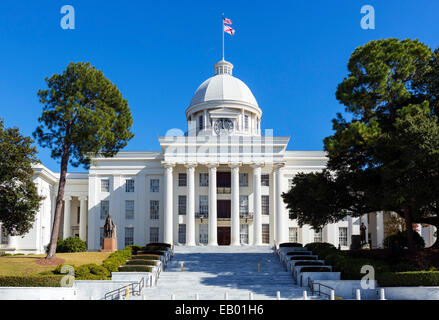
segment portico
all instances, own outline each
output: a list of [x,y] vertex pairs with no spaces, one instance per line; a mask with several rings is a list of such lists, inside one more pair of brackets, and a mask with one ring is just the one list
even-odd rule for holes
[[[268,234],[263,241],[262,225],[269,225],[271,219],[279,221],[273,239],[281,239],[288,229],[287,224],[280,223],[285,217],[276,218],[276,214],[287,214],[281,210],[274,211],[270,208],[283,207],[283,203],[280,195],[282,191],[276,192],[278,185],[272,180],[279,165],[256,163],[207,163],[163,162],[162,165],[165,171],[164,208],[164,241],[176,244],[184,244],[189,246],[200,245],[216,246],[221,245],[229,245],[236,246],[245,244],[254,245],[260,245],[272,243]],[[275,201],[272,206],[262,209],[262,197],[269,198],[268,202]],[[265,186],[261,187],[261,176],[270,177]],[[277,195],[277,198],[270,199],[270,195]],[[181,207],[185,205],[185,210]],[[208,240],[203,242],[203,238]]]

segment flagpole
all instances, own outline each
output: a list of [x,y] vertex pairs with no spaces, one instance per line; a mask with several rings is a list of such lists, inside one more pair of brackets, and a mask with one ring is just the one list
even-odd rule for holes
[[222,22],[221,20],[222,28],[221,26],[222,32],[222,59],[224,62],[224,12],[222,15]]

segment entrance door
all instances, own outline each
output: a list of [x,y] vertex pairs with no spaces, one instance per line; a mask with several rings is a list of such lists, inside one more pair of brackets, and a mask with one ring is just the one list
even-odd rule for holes
[[217,235],[218,245],[230,245],[231,242],[230,227],[217,227],[218,233],[217,231]]
[[231,200],[217,200],[217,218],[230,218],[231,216]]

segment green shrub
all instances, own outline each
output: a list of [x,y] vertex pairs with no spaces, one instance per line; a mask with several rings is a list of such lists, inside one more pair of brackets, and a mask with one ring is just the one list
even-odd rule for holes
[[319,242],[314,242],[306,245],[305,246],[308,250],[313,252],[313,254],[320,255],[320,254],[324,254],[337,250],[334,245],[330,244],[331,243]]
[[136,259],[149,260],[161,260],[161,256],[159,255],[135,255],[137,256],[132,256],[132,259]]
[[123,265],[125,266],[121,266],[117,269],[121,272],[152,272],[152,268],[151,266],[139,265]]
[[279,244],[279,248],[284,247],[302,247],[302,244],[298,243],[290,242],[285,242],[287,243],[283,243]]
[[1,256],[11,256],[13,255],[9,253],[5,253],[3,251],[0,255]]
[[317,258],[316,257],[306,256],[293,256],[289,259],[292,260],[317,260]]
[[62,273],[61,270],[63,266],[71,266],[75,272],[76,274],[75,266],[70,265],[66,264],[59,264],[61,265],[57,265],[57,267],[51,272],[54,274],[59,275],[63,274],[63,275],[67,274],[69,269],[64,269],[66,270],[65,271],[67,270],[67,272]]
[[162,255],[160,256],[166,255],[166,251],[152,250],[141,250],[143,251],[139,251],[137,255]]
[[131,251],[132,255],[138,254],[136,253],[144,248],[143,247],[138,245],[129,245],[125,247],[124,250],[128,250]]
[[126,265],[145,265],[156,266],[158,262],[157,260],[150,260],[134,259],[135,260],[131,260],[127,261]]
[[322,266],[320,267],[305,267],[301,268],[300,272],[331,272],[331,268],[329,267]]
[[0,276],[0,287],[60,287],[60,283],[63,276],[57,275],[48,275],[46,276],[40,275],[38,276]]
[[112,253],[109,257],[104,260],[102,265],[110,272],[117,272],[119,267],[120,266],[125,264],[127,260],[131,260],[132,256],[131,250],[123,249],[124,250],[119,250]]
[[[406,248],[408,247],[407,236],[407,231],[403,231],[403,232],[400,231],[397,233],[389,236],[385,238],[383,242],[383,246],[386,248],[393,249],[401,249]],[[416,248],[424,248],[425,244],[424,240],[420,234],[416,232],[413,232],[413,237],[414,243]]]
[[309,252],[294,251],[292,252],[288,252],[286,253],[287,257],[289,255],[310,255],[313,253]]
[[80,280],[97,280],[106,279],[110,276],[110,272],[103,266],[101,266],[94,264],[85,264],[87,265],[82,265],[75,269],[75,279]]
[[295,263],[295,266],[308,266],[317,265],[315,266],[320,265],[324,265],[324,263],[320,261],[302,261],[304,262],[299,262]]
[[378,284],[382,287],[410,286],[439,286],[439,271],[412,271],[410,272],[392,272],[377,274],[377,278]]
[[145,246],[145,247],[154,246],[159,246],[168,248],[172,248],[172,245],[167,243],[153,242],[154,243],[150,243]]
[[73,237],[69,237],[63,240],[62,239],[58,239],[56,251],[57,253],[70,252],[84,252],[88,249],[87,248],[86,242],[85,242],[78,237],[77,236]]

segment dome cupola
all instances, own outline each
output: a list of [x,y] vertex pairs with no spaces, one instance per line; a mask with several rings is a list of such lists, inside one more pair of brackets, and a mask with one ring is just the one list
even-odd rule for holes
[[196,134],[221,135],[225,134],[230,135],[260,135],[260,121],[262,113],[251,91],[244,82],[233,76],[233,64],[225,60],[221,60],[214,65],[215,75],[202,83],[195,92],[189,106],[186,111],[186,115],[188,123],[188,132],[193,134],[195,129]]

